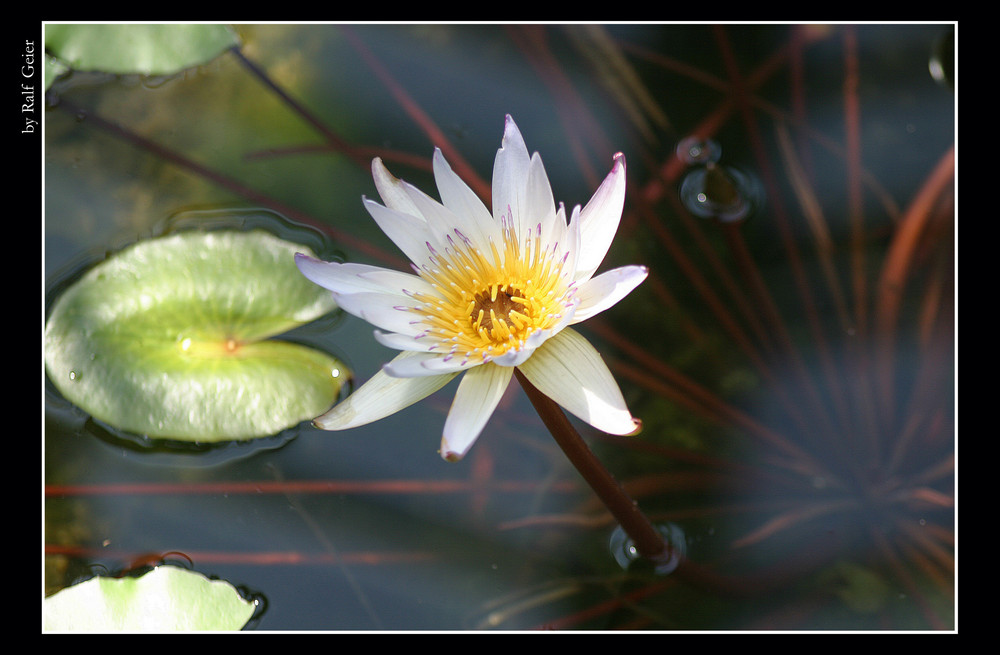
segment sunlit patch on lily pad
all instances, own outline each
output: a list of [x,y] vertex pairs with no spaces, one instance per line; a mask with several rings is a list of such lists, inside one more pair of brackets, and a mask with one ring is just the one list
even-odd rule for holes
[[240,630],[252,617],[256,608],[254,602],[244,599],[234,586],[222,580],[211,580],[199,573],[171,566],[159,566],[139,577],[96,577],[65,589],[45,599],[43,606],[43,630],[63,632],[144,632]]
[[335,310],[331,295],[302,278],[294,264],[294,252],[309,251],[305,246],[280,239],[267,231],[189,230],[135,243],[87,271],[54,302],[45,329],[45,363],[49,378],[64,397],[94,417],[121,430],[156,438],[207,443],[251,439],[272,435],[323,413],[335,402],[346,374],[341,363],[330,355],[299,344],[269,339]]

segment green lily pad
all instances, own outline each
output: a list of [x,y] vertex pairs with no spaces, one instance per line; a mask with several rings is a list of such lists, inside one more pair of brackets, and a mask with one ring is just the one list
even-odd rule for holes
[[329,355],[298,344],[265,339],[314,320],[336,308],[330,294],[302,277],[294,263],[294,252],[309,252],[303,245],[284,241],[265,231],[190,231],[138,242],[90,269],[55,301],[46,325],[44,343],[47,375],[64,397],[96,418],[122,430],[151,437],[203,442],[239,440],[268,436],[325,412],[335,401],[342,382],[342,365]]
[[239,42],[232,30],[225,25],[173,24],[47,24],[45,30],[45,45],[47,51],[74,70],[97,71],[120,74],[134,73],[150,75],[168,75],[211,60]]
[[48,91],[54,80],[67,71],[68,67],[62,62],[48,55],[45,55],[43,69],[43,80],[44,88]]
[[160,566],[139,577],[96,577],[58,592],[43,601],[43,630],[63,632],[122,632],[224,631],[241,629],[254,614],[255,604],[244,599],[232,585],[225,581],[209,579],[198,573],[171,566]]

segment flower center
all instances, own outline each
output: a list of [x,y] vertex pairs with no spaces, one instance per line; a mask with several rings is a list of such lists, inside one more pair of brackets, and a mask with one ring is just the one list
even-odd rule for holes
[[475,331],[483,330],[489,334],[491,338],[498,339],[504,330],[510,331],[510,326],[520,327],[529,319],[524,313],[526,309],[525,304],[527,300],[520,295],[521,292],[511,287],[504,291],[494,285],[491,289],[478,292],[473,295],[473,307],[469,316],[472,327]]
[[457,239],[448,238],[449,246],[442,254],[428,244],[431,251],[430,263],[417,272],[434,287],[436,294],[412,294],[418,305],[411,309],[421,317],[417,322],[425,329],[419,337],[434,340],[431,350],[444,353],[446,358],[458,356],[465,361],[478,358],[484,362],[512,350],[520,349],[531,335],[539,331],[553,328],[571,305],[575,289],[563,268],[567,260],[555,244],[549,249],[542,249],[539,229],[535,230],[520,244],[512,229],[504,229],[501,247],[491,243],[491,252],[485,253],[474,247],[466,237],[456,230]]

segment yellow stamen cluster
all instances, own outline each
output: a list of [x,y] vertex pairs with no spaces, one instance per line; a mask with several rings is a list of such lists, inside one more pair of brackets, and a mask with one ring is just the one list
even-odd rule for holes
[[420,337],[435,341],[434,351],[445,353],[446,357],[461,357],[463,362],[477,358],[486,361],[523,346],[528,338],[537,331],[553,328],[570,305],[574,289],[563,269],[567,258],[557,250],[558,244],[549,249],[543,249],[539,228],[533,231],[520,243],[514,231],[507,226],[503,231],[503,242],[500,248],[491,241],[489,254],[473,247],[469,240],[456,230],[457,241],[449,237],[449,246],[444,253],[437,252],[428,244],[432,254],[429,264],[418,270],[419,274],[435,288],[436,295],[412,294],[419,305],[411,309],[421,317],[416,321],[425,329]]

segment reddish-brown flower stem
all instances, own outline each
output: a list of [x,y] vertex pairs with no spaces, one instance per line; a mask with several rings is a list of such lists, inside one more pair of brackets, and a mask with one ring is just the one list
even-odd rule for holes
[[626,533],[632,540],[638,553],[655,564],[671,560],[671,550],[662,535],[619,483],[592,452],[558,405],[532,385],[520,371],[515,368],[515,375],[547,428],[570,461],[616,519]]

